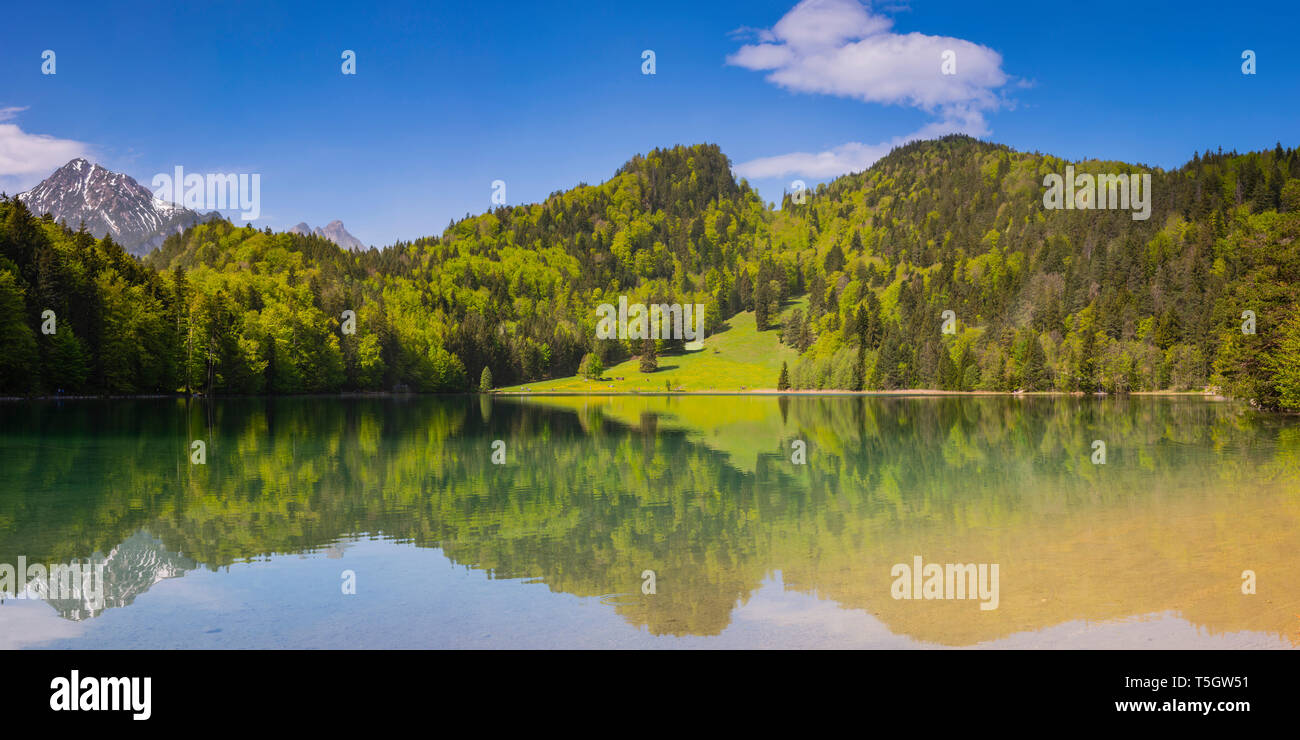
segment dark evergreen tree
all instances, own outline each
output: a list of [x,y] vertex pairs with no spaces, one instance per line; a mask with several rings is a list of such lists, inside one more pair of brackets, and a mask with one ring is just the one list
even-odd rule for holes
[[1050,389],[1050,380],[1046,363],[1046,358],[1038,337],[1031,335],[1028,340],[1025,360],[1021,369],[1020,388],[1029,391],[1041,391]]
[[827,275],[840,271],[843,267],[845,263],[845,258],[843,253],[838,244],[833,244],[831,248],[826,255],[823,263],[824,269]]
[[658,367],[658,363],[656,351],[655,340],[648,337],[642,342],[642,348],[639,360],[639,368],[641,373],[651,373],[657,371]]

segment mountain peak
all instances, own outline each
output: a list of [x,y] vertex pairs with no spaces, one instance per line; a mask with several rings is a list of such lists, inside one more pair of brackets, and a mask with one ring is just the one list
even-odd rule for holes
[[344,249],[355,250],[363,250],[367,248],[365,244],[347,231],[342,221],[335,219],[322,228],[318,227],[313,230],[306,222],[301,222],[288,230],[289,232],[304,235],[315,235],[333,242]]
[[172,203],[166,203],[155,198],[153,193],[128,175],[114,172],[100,165],[79,157],[69,161],[32,189],[16,195],[32,213],[40,215],[50,213],[56,221],[71,225],[84,223],[88,231],[98,239],[110,233],[116,242],[133,254],[142,255],[161,244],[167,235],[179,232],[203,219],[200,214]]

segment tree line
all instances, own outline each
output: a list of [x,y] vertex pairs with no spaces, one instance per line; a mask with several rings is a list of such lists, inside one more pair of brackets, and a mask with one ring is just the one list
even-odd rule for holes
[[[1296,312],[1297,233],[1300,229],[1300,157],[1295,149],[1199,154],[1177,171],[1153,170],[1152,218],[1135,222],[1128,211],[1047,211],[1041,202],[1043,176],[1073,164],[1079,172],[1124,173],[1147,170],[1120,162],[1074,162],[955,136],[900,147],[865,172],[844,176],[775,207],[764,203],[714,144],[658,149],[629,161],[608,181],[555,193],[540,203],[508,206],[452,222],[442,234],[362,252],[344,251],[325,239],[212,221],[172,236],[142,261],[112,242],[31,213],[17,200],[0,199],[0,393],[291,393],[361,390],[463,391],[585,373],[637,356],[651,369],[657,356],[682,350],[678,340],[595,340],[595,307],[627,295],[631,303],[705,303],[707,334],[741,311],[753,311],[759,331],[772,331],[801,354],[782,382],[794,388],[1126,391],[1215,387],[1265,407],[1300,408],[1300,312]],[[344,332],[344,311],[354,313],[356,333]],[[807,309],[785,310],[791,300],[803,296]],[[44,332],[47,310],[55,315],[56,331]]]

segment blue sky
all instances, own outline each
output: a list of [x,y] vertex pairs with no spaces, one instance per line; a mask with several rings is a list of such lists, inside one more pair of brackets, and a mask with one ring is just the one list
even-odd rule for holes
[[[1300,145],[1300,11],[1294,3],[1171,3],[909,2],[860,3],[856,0],[611,3],[369,3],[324,1],[309,3],[14,3],[0,34],[0,185],[11,193],[33,184],[77,153],[149,185],[152,177],[180,165],[188,172],[260,173],[262,224],[280,230],[304,220],[316,227],[337,218],[365,243],[378,245],[440,233],[449,220],[490,208],[491,181],[505,180],[509,203],[532,202],[581,182],[600,183],[633,154],[679,143],[716,142],[769,201],[797,178],[812,184],[863,165],[906,138],[957,129],[1020,149],[1175,167],[1207,147],[1243,150]],[[957,75],[940,76],[939,50],[956,50]],[[357,52],[357,75],[340,73],[345,48]],[[56,52],[56,75],[41,75],[42,51]],[[1257,75],[1243,75],[1241,53],[1256,52]],[[641,74],[644,49],[655,50],[656,74]]]

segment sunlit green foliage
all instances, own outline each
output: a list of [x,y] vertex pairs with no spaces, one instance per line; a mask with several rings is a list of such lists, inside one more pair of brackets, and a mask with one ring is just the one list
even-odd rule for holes
[[[1042,205],[1043,175],[1065,171],[1066,161],[955,136],[898,148],[870,169],[820,186],[798,205],[788,195],[778,211],[768,210],[716,146],[677,147],[634,158],[605,183],[555,193],[541,203],[511,206],[451,223],[441,235],[350,253],[319,237],[262,231],[217,220],[172,236],[142,263],[113,244],[33,216],[16,200],[0,200],[0,308],[22,306],[0,317],[0,335],[13,350],[0,360],[0,393],[109,392],[300,393],[345,390],[467,391],[488,372],[496,388],[590,374],[578,366],[588,354],[604,368],[649,355],[641,339],[595,340],[596,307],[625,295],[631,303],[704,303],[709,334],[743,311],[799,356],[787,373],[794,389],[1038,390],[1124,392],[1215,387],[1265,407],[1298,407],[1288,385],[1296,371],[1280,356],[1284,327],[1299,302],[1300,156],[1293,148],[1246,154],[1204,153],[1176,171],[1153,170],[1151,219],[1134,221],[1129,210],[1048,211]],[[1122,162],[1074,162],[1079,172],[1114,173],[1149,171]],[[652,352],[666,368],[683,349],[679,340],[658,341]],[[58,333],[39,333],[41,311],[59,316]],[[341,332],[344,311],[355,311],[357,332]],[[1256,315],[1256,333],[1241,332],[1246,310]],[[944,311],[955,315],[951,333],[940,331]],[[757,369],[769,388],[777,374]]]

